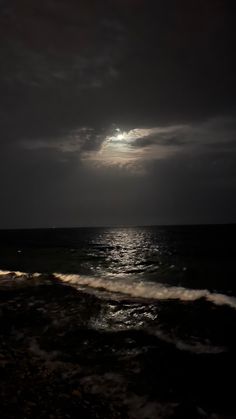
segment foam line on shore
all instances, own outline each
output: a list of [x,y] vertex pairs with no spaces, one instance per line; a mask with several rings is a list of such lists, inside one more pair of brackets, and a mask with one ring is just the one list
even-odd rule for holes
[[[204,298],[208,301],[218,306],[226,305],[236,310],[236,298],[220,293],[213,293],[206,289],[192,289],[179,286],[168,286],[158,283],[146,281],[138,281],[127,279],[106,278],[92,277],[74,274],[53,273],[53,277],[61,282],[77,288],[88,287],[86,288],[101,291],[105,291],[111,293],[121,294],[129,297],[153,300],[170,300],[191,301],[195,301],[199,299]],[[0,277],[5,277],[6,280],[12,280],[37,278],[44,274],[36,273],[31,274],[19,271],[13,272],[5,270],[0,270]]]
[[68,283],[74,286],[81,287],[79,286],[88,287],[94,289],[108,291],[114,293],[119,293],[136,298],[160,300],[169,300],[194,301],[203,298],[217,305],[226,305],[236,309],[236,298],[220,293],[212,293],[206,289],[192,289],[181,287],[163,285],[163,284],[145,281],[133,281],[127,279],[123,280],[117,279],[107,279],[83,276],[72,274],[70,275],[66,274],[54,273],[55,277],[63,282]]

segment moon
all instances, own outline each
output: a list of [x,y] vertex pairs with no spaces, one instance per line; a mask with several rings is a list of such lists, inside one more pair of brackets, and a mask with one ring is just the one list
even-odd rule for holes
[[124,139],[124,135],[121,133],[120,133],[115,137],[119,140],[123,140]]

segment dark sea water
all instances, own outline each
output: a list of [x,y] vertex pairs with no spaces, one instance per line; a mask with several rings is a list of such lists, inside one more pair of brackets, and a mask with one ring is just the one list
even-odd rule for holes
[[[94,228],[0,231],[0,285],[8,300],[2,300],[3,310],[7,307],[6,321],[15,333],[25,337],[16,340],[37,359],[50,364],[54,375],[63,367],[63,383],[69,388],[79,386],[78,394],[83,394],[83,400],[79,402],[86,411],[85,417],[150,419],[155,418],[236,418],[235,391],[231,379],[235,380],[236,272],[236,225],[220,226],[184,226],[121,228]],[[43,316],[43,326],[38,330],[39,318],[32,324],[35,312]],[[71,414],[71,402],[68,417],[76,417],[76,408]],[[9,324],[13,311],[18,319]],[[70,368],[77,372],[74,377]]]

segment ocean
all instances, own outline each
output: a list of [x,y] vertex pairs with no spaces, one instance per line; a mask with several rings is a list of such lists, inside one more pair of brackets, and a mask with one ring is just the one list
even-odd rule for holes
[[16,417],[58,417],[151,419],[158,418],[236,418],[234,383],[235,378],[236,268],[236,225],[174,226],[152,227],[50,229],[30,230],[0,230],[0,302],[1,324],[0,367],[2,373],[0,397],[2,417],[11,418]]

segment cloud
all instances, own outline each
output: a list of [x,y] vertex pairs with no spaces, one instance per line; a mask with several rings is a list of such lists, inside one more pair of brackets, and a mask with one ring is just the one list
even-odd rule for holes
[[[96,1],[92,2],[67,0],[49,1],[10,0],[3,3],[0,16],[1,30],[1,59],[3,64],[0,70],[1,101],[0,105],[2,141],[16,141],[46,138],[50,141],[83,126],[93,127],[98,130],[115,122],[127,131],[133,128],[152,127],[170,125],[192,124],[193,120],[202,120],[232,107],[235,101],[234,74],[229,58],[231,45],[231,28],[222,17],[230,12],[221,2],[215,6],[211,0],[206,8],[201,2],[194,10],[185,1],[180,9],[175,7],[168,10],[165,1],[138,2]],[[169,142],[163,132],[163,143],[173,146],[182,138],[169,135]],[[145,146],[153,140],[145,138],[137,140],[137,145]]]
[[148,130],[142,136],[142,130],[140,131],[140,135],[133,141],[132,146],[138,148],[143,148],[158,145],[163,145],[167,147],[170,146],[180,146],[186,143],[186,135],[189,129],[188,125],[169,126],[165,127],[155,128]]
[[[127,164],[129,161],[133,166],[136,164],[141,164],[145,165],[147,160],[154,160],[167,159],[176,154],[191,155],[194,153],[196,158],[203,153],[215,155],[217,153],[227,153],[236,151],[236,130],[234,117],[228,117],[212,118],[206,121],[187,125],[171,125],[148,128],[135,128],[128,131],[117,130],[111,135],[106,136],[100,145],[100,149],[94,150],[86,154],[85,158],[107,164]],[[99,136],[100,142],[103,136]]]
[[224,116],[211,118],[201,122],[184,125],[169,126],[149,129],[150,130],[133,130],[139,134],[133,137],[132,136],[132,130],[130,136],[132,140],[132,144],[134,147],[143,148],[158,145],[169,147],[174,146],[187,150],[188,147],[197,149],[203,147],[218,147],[227,149],[231,147],[234,148],[236,141],[236,124],[234,115],[230,116]]
[[163,159],[167,159],[174,155],[191,155],[194,153],[196,158],[203,153],[214,155],[236,151],[236,144],[235,137],[236,129],[233,116],[229,117],[212,118],[206,121],[196,124],[169,125],[165,126],[145,128],[134,128],[125,132],[119,128],[114,128],[108,135],[106,130],[97,130],[94,128],[82,127],[67,133],[62,134],[56,138],[49,138],[29,140],[24,140],[22,143],[23,148],[30,150],[45,149],[53,149],[60,153],[74,154],[83,161],[89,161],[101,165],[106,165],[110,166],[115,165],[135,168],[146,165],[146,161],[151,161]]
[[101,135],[97,134],[93,128],[83,127],[60,136],[57,138],[48,138],[25,140],[21,141],[21,146],[26,149],[31,150],[50,149],[55,150],[62,153],[74,153],[81,154],[81,153],[99,149],[101,140]]
[[186,0],[170,8],[166,1],[80,0],[43,0],[39,2],[28,0],[11,0],[1,2],[0,21],[0,41],[1,53],[0,84],[1,93],[0,108],[1,151],[0,182],[2,196],[0,212],[2,226],[70,225],[111,223],[146,223],[173,222],[235,218],[235,100],[236,94],[234,52],[234,14],[229,2],[209,0],[193,3]]
[[[113,149],[113,155],[107,150],[104,156],[101,152],[101,145],[107,137],[113,136],[120,131],[105,132],[86,127],[78,128],[74,134],[75,138],[69,138],[72,132],[63,134],[59,139],[51,138],[39,143],[34,139],[19,147],[14,144],[1,148],[0,183],[2,193],[1,220],[3,226],[32,226],[60,226],[124,224],[152,224],[208,222],[229,222],[235,220],[236,201],[235,197],[236,177],[234,131],[233,117],[221,117],[188,126],[186,138],[187,146],[180,144],[173,148],[168,145],[151,145],[147,147],[132,147],[123,154],[119,152],[120,161],[117,157],[117,149]],[[136,141],[138,135],[145,133],[151,135],[152,128],[136,128]],[[165,128],[170,130],[170,126],[154,127],[160,131]],[[162,156],[157,152],[158,148],[163,151]],[[171,135],[178,135],[172,128]]]
[[[6,63],[1,72],[1,77],[3,81],[13,87],[19,85],[38,88],[56,88],[61,90],[65,86],[69,87],[72,83],[75,90],[79,91],[85,89],[96,89],[102,87],[103,84],[108,85],[119,77],[119,72],[116,66],[119,60],[119,56],[120,52],[116,49],[112,49],[108,46],[98,47],[96,52],[92,47],[85,51],[79,51],[75,53],[68,51],[67,55],[64,51],[50,50],[35,50],[25,45],[22,41],[18,40],[13,42],[9,42],[7,50],[5,50],[5,57],[3,50],[2,58]],[[11,55],[11,61],[9,61],[9,52]],[[17,62],[17,67],[14,63]]]

